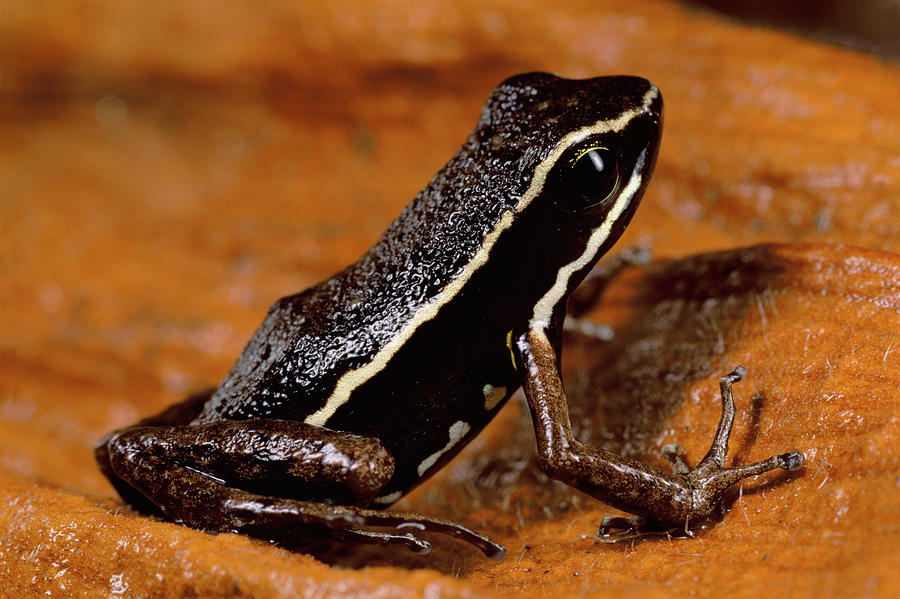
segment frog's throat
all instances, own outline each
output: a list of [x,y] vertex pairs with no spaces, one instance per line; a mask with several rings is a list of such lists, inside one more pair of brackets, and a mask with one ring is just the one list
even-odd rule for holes
[[[504,212],[492,230],[485,236],[479,249],[459,275],[449,282],[433,300],[419,308],[396,336],[381,348],[369,362],[358,368],[345,372],[338,380],[324,406],[307,417],[304,422],[316,426],[325,426],[334,413],[349,400],[354,390],[383,370],[398,351],[413,335],[420,326],[436,317],[442,307],[454,298],[474,274],[487,262],[491,251],[500,235],[513,224],[515,214],[521,213],[541,192],[548,174],[566,149],[592,135],[621,131],[635,118],[645,113],[658,95],[658,89],[653,84],[643,96],[641,106],[627,109],[615,118],[603,120],[569,133],[560,141],[548,157],[538,165],[529,187],[514,208]],[[612,226],[625,209],[640,186],[641,176],[635,173],[618,197],[607,218],[592,234],[582,255],[574,261],[562,267],[553,286],[537,303],[529,324],[532,329],[544,327],[549,321],[553,308],[566,292],[571,276],[592,261],[612,230]]]

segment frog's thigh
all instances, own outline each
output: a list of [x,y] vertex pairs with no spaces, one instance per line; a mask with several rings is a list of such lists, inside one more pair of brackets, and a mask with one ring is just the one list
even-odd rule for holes
[[209,532],[237,532],[274,540],[295,540],[308,533],[307,526],[314,525],[335,529],[353,528],[364,523],[364,519],[357,516],[353,507],[332,506],[317,502],[269,496],[245,491],[194,469],[180,465],[174,460],[140,450],[124,452],[111,451],[112,465],[121,477],[157,505],[169,519]]
[[[430,546],[411,531],[424,530],[451,535],[480,549],[486,555],[498,560],[505,552],[502,546],[458,524],[417,514],[389,512],[333,503],[341,493],[354,496],[361,505],[376,495],[393,474],[393,458],[377,439],[352,435],[291,421],[267,420],[247,420],[190,426],[135,427],[120,432],[109,441],[110,464],[116,476],[155,504],[168,518],[209,532],[239,532],[275,541],[296,541],[306,535],[310,525],[330,529],[335,536],[364,543],[403,544],[417,551],[427,551]],[[315,489],[318,494],[329,492],[329,504],[299,499],[296,489]],[[394,532],[362,531],[363,526],[390,527]]]
[[[144,513],[158,513],[158,508],[118,476],[114,471],[111,464],[110,447],[110,440],[118,435],[123,431],[117,430],[108,434],[97,443],[94,449],[95,459],[101,471],[107,478],[125,501]],[[204,405],[215,389],[209,389],[191,395],[183,400],[168,407],[158,414],[141,420],[134,426],[184,425],[188,424],[200,414]]]
[[[165,489],[166,482],[191,479],[195,472],[211,477],[223,488],[233,487],[265,495],[352,504],[367,504],[393,475],[394,459],[378,439],[321,428],[295,421],[267,419],[255,419],[192,425],[134,427],[121,431],[107,442],[110,465],[116,476],[139,491],[168,514],[167,503],[181,501],[181,491]],[[154,473],[147,469],[152,462]]]

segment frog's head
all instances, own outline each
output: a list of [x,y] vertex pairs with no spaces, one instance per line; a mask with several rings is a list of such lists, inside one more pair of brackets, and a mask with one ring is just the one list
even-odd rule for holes
[[369,307],[367,312],[395,316],[398,303],[409,317],[427,303],[429,319],[439,312],[441,306],[460,295],[469,298],[460,314],[482,313],[487,319],[506,311],[504,320],[546,319],[625,229],[646,186],[655,161],[660,137],[662,102],[657,88],[647,80],[626,76],[571,80],[544,73],[528,73],[507,79],[490,94],[475,129],[456,154],[404,210],[351,274],[360,278],[356,289],[375,298],[405,298],[386,311]]
[[495,89],[487,102],[475,134],[483,164],[502,164],[517,175],[497,183],[506,190],[504,209],[514,214],[514,221],[493,250],[508,256],[496,261],[508,265],[509,282],[534,303],[532,320],[547,323],[554,311],[621,234],[631,218],[646,187],[655,162],[661,133],[662,101],[657,87],[643,78],[624,76],[570,80],[543,73],[530,73],[510,78]]

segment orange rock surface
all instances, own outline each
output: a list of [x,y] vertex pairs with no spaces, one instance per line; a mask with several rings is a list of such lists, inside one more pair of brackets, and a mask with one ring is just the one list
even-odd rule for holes
[[[735,24],[664,1],[577,1],[553,8],[538,2],[301,3],[57,2],[52,11],[11,0],[0,16],[0,588],[10,597],[265,597],[820,596],[896,597],[900,590],[898,415],[900,369],[900,69],[872,57]],[[419,557],[402,550],[324,544],[293,552],[237,535],[214,536],[135,514],[122,505],[93,463],[92,446],[105,432],[137,420],[222,377],[273,300],[323,279],[357,257],[446,160],[473,126],[486,93],[508,74],[537,68],[575,77],[631,72],[655,80],[666,99],[665,132],[655,179],[621,244],[650,247],[654,264],[629,270],[615,281],[592,316],[616,327],[612,343],[568,338],[565,357],[574,426],[582,439],[661,465],[659,446],[678,441],[694,463],[705,453],[718,417],[717,377],[740,363],[749,377],[734,387],[739,412],[729,459],[742,464],[795,448],[806,455],[806,470],[745,482],[728,502],[720,523],[687,540],[649,538],[610,546],[594,536],[607,507],[539,473],[527,409],[517,400],[445,470],[400,503],[400,507],[461,521],[507,544],[509,558],[496,564],[449,540],[436,539],[433,554]]]

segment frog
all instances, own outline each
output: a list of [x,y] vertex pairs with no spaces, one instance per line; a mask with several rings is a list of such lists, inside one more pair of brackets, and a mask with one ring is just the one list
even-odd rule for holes
[[400,213],[374,245],[354,263],[313,287],[275,302],[227,375],[215,389],[195,394],[149,418],[106,435],[94,448],[97,464],[123,499],[137,510],[210,533],[239,533],[286,545],[321,535],[338,541],[404,546],[423,554],[431,549],[431,534],[447,535],[480,550],[487,558],[502,559],[506,548],[488,537],[456,522],[421,514],[386,509],[447,464],[490,422],[521,387],[534,424],[539,467],[551,477],[633,515],[634,521],[604,520],[612,528],[646,521],[681,524],[703,520],[720,505],[727,489],[739,480],[777,468],[796,471],[803,455],[791,451],[748,466],[725,467],[724,460],[735,410],[730,386],[744,375],[739,367],[721,379],[722,414],[709,454],[691,471],[674,448],[664,451],[672,472],[575,440],[559,364],[568,298],[626,229],[646,189],[657,158],[662,128],[662,98],[658,87],[644,78],[624,75],[571,79],[536,71],[509,77],[492,91],[471,134],[449,161]]

